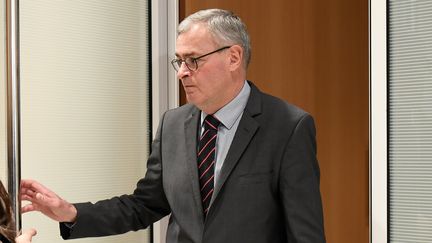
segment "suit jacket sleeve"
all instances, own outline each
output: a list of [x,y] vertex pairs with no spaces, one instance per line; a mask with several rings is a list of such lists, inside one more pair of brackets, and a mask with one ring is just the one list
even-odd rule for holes
[[145,177],[138,182],[137,186],[132,195],[126,195],[96,202],[95,205],[89,202],[75,204],[78,212],[76,222],[71,228],[62,223],[60,225],[61,234],[64,239],[68,239],[111,235],[124,233],[132,230],[134,231],[145,228],[162,217],[170,213],[170,207],[165,196],[162,181],[162,175],[161,140],[163,118],[162,117],[157,134],[152,144],[152,150],[147,162],[147,171]]
[[323,222],[322,207],[319,185],[320,175],[318,163],[316,156],[315,128],[313,119],[310,115],[306,114],[298,122],[286,146],[280,172],[280,191],[284,213],[288,242],[308,243],[312,242],[317,243],[321,243],[325,242]]

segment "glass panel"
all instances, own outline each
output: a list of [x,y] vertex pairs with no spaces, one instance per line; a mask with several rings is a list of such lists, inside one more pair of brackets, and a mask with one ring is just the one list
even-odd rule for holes
[[[150,129],[149,76],[149,16],[148,1],[89,0],[61,1],[39,0],[21,0],[20,4],[21,64],[22,178],[35,178],[71,202],[94,201],[132,192],[138,179],[144,176],[146,161],[149,150]],[[34,227],[39,230],[34,242],[48,243],[64,242],[59,235],[59,228],[57,223],[37,213],[30,213],[23,216],[23,228]],[[148,242],[149,232],[147,230],[112,237],[81,239],[76,242]]]
[[390,242],[431,242],[432,236],[432,40],[432,1],[403,1],[389,0],[389,180],[389,217]]

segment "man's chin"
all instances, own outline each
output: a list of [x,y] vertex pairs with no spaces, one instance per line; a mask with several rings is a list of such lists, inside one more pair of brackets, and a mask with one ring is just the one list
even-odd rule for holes
[[186,99],[189,104],[192,104],[197,106],[199,103],[196,97],[195,97],[191,94],[187,94],[186,92]]

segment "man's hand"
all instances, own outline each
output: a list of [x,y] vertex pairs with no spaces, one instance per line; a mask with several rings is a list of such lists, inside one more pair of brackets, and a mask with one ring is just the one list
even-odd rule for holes
[[34,211],[38,211],[49,217],[54,220],[60,222],[75,222],[76,218],[77,212],[76,208],[70,203],[64,200],[57,195],[53,192],[36,181],[32,180],[21,180],[21,192],[20,190],[21,200],[29,201],[32,203],[22,207],[22,212],[24,213]]
[[18,243],[31,243],[32,239],[32,237],[36,235],[37,231],[34,229],[23,230],[22,234],[17,237],[16,236],[15,242]]

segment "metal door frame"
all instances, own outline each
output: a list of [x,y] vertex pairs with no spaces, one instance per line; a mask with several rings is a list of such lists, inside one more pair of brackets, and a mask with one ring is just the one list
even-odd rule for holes
[[369,138],[370,142],[370,221],[370,243],[383,243],[388,242],[388,184],[388,179],[387,168],[388,164],[387,155],[388,150],[387,117],[387,0],[369,0],[369,44],[370,96],[370,134]]

